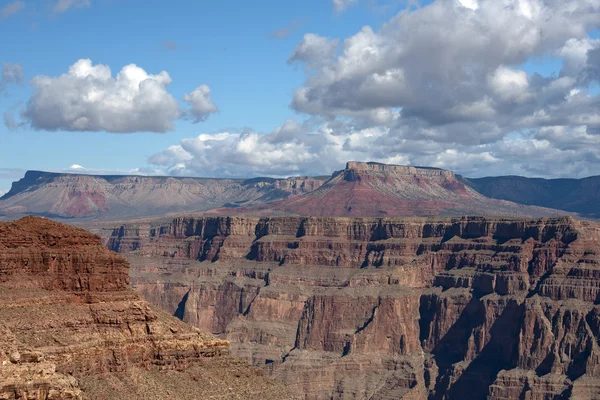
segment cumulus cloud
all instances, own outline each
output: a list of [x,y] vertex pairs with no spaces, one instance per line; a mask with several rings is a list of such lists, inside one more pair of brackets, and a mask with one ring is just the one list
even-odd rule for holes
[[183,100],[186,103],[190,106],[183,114],[183,117],[190,120],[194,123],[198,123],[204,121],[211,114],[218,112],[218,107],[211,101],[211,89],[206,85],[201,85],[191,92],[184,95]]
[[33,128],[42,130],[93,131],[106,131],[116,133],[147,132],[165,132],[174,128],[172,122],[179,117],[178,103],[167,90],[167,86],[172,82],[168,73],[163,71],[155,75],[150,74],[134,64],[127,65],[113,78],[109,67],[101,64],[93,65],[90,59],[81,59],[68,68],[68,72],[56,77],[40,75],[34,77],[30,82],[35,90],[22,113],[22,118],[29,122]]
[[24,80],[24,72],[22,67],[20,64],[16,63],[2,62],[2,72],[0,78],[0,93],[5,90],[7,86],[14,83],[18,84],[22,84]]
[[[227,130],[185,139],[150,157],[148,161],[153,167],[170,174],[204,176],[309,175],[329,173],[343,167],[347,160],[357,160],[448,168],[470,177],[510,174],[546,177],[579,177],[600,174],[600,98],[596,86],[600,81],[600,41],[589,34],[600,25],[600,2],[588,0],[437,0],[425,6],[402,11],[377,30],[366,26],[347,38],[329,38],[316,34],[306,34],[290,55],[288,63],[303,65],[307,77],[292,97],[291,108],[308,116],[306,121],[290,120],[269,132]],[[529,60],[554,58],[561,62],[560,70],[535,73],[524,66]]]
[[288,64],[300,63],[305,65],[307,70],[313,69],[326,66],[335,55],[338,44],[338,39],[331,39],[310,33],[305,35],[300,43],[296,47],[288,60]]
[[59,0],[52,4],[52,9],[54,13],[59,14],[63,13],[67,11],[72,8],[87,8],[91,6],[91,0]]
[[289,120],[270,132],[255,132],[248,129],[238,132],[226,131],[213,134],[202,134],[192,138],[186,138],[149,158],[148,163],[160,174],[195,176],[235,177],[313,175],[329,174],[344,167],[348,160],[371,161],[395,164],[438,167],[452,170],[469,177],[509,174],[546,177],[569,176],[586,176],[600,173],[600,138],[580,128],[575,132],[564,126],[548,127],[530,136],[507,137],[481,144],[456,143],[451,146],[437,141],[395,132],[396,128],[381,126],[366,127],[334,120],[318,124],[309,129],[294,120]]
[[9,3],[1,9],[0,10],[0,15],[1,13],[3,19],[5,19],[12,15],[16,14],[18,12],[25,7],[25,3],[26,2],[18,0],[20,1],[14,1]]
[[339,13],[342,12],[350,6],[358,2],[356,1],[358,0],[332,0],[332,3],[335,11]]
[[[600,172],[598,154],[595,148],[600,132],[600,120],[597,109],[600,99],[594,87],[600,81],[600,41],[588,35],[600,25],[600,3],[588,0],[437,0],[426,6],[402,11],[377,30],[366,25],[355,34],[342,40],[307,33],[289,57],[289,63],[304,65],[307,77],[303,85],[294,92],[291,105],[294,110],[322,119],[331,126],[333,120],[341,123],[345,132],[352,126],[353,133],[346,137],[337,131],[332,137],[344,144],[337,153],[378,160],[393,159],[407,163],[453,168],[474,175],[512,173],[546,176],[550,174],[565,176]],[[542,74],[527,72],[523,64],[535,58],[555,58],[563,62],[560,71]],[[375,137],[368,128],[381,129]],[[567,163],[563,168],[551,160]],[[343,153],[350,148],[354,153]]]

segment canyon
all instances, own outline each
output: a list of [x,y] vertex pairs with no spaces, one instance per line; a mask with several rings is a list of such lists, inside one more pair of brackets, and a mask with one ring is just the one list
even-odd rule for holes
[[473,217],[447,218],[378,218],[199,216],[130,223],[100,230],[105,245],[131,261],[131,285],[153,304],[195,326],[231,342],[231,353],[258,367],[307,399],[538,399],[600,399],[600,224],[566,217],[526,219]]
[[80,229],[35,217],[27,217],[15,222],[0,224],[0,400],[153,399],[176,398],[220,399],[292,398],[281,385],[265,377],[263,372],[230,355],[229,342],[199,330],[151,306],[129,287],[129,265],[123,257],[104,248],[99,237]]

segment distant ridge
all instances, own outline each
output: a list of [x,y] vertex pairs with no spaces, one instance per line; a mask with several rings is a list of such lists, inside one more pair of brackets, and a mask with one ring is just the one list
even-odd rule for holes
[[236,210],[224,209],[217,211],[222,214],[241,213],[264,215],[346,216],[351,217],[412,216],[454,216],[465,215],[525,217],[553,216],[567,214],[562,211],[522,205],[510,202],[491,199],[481,194],[459,180],[454,172],[436,168],[424,168],[409,166],[391,165],[369,162],[358,162],[350,161],[344,170],[336,172],[330,179],[316,190],[271,203],[240,208]]
[[239,179],[128,175],[99,175],[28,171],[22,179],[13,183],[11,190],[0,198],[0,219],[12,219],[31,214],[60,219],[98,219],[109,220],[151,217],[184,212],[206,212],[226,214],[366,216],[431,216],[442,215],[549,216],[575,212],[586,218],[600,218],[600,176],[578,179],[545,179],[511,176],[470,179],[441,168],[385,164],[376,162],[349,161],[344,169],[327,176],[309,177],[301,176],[282,179],[266,177]]

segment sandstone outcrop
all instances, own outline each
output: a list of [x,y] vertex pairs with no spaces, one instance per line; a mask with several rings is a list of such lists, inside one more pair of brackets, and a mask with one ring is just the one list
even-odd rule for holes
[[125,258],[102,247],[100,238],[83,230],[36,217],[28,217],[12,223],[0,223],[0,400],[27,399],[152,399],[175,398],[219,399],[268,397],[277,399],[286,396],[282,388],[262,375],[262,371],[253,369],[229,356],[229,342],[204,333],[151,306],[129,287],[129,267]]
[[119,226],[104,233],[105,244],[130,259],[132,284],[149,301],[173,315],[230,341],[232,352],[284,382],[307,399],[514,399],[600,399],[600,225],[567,217],[538,219],[510,219],[475,217],[445,218],[211,217],[183,218]]

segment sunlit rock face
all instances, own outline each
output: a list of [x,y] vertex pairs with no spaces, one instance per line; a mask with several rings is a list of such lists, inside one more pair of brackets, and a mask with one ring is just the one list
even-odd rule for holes
[[477,217],[431,218],[239,217],[188,217],[120,226],[103,232],[105,245],[124,254],[132,262],[131,283],[148,301],[198,327],[230,340],[232,352],[266,371],[308,399],[389,398],[440,399],[483,398],[495,399],[518,398],[545,399],[574,397],[593,398],[600,393],[599,376],[600,294],[600,225],[567,217],[539,219],[510,219]]

